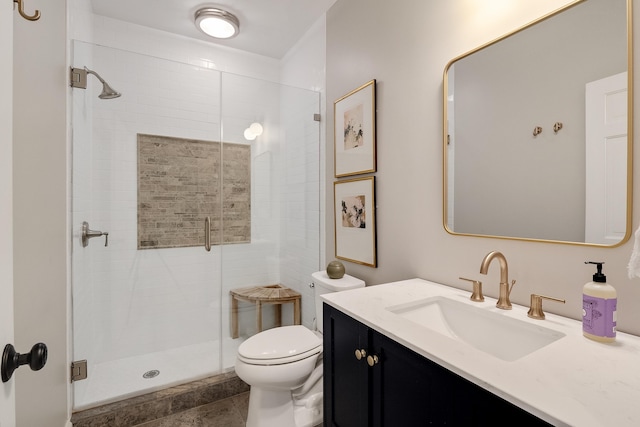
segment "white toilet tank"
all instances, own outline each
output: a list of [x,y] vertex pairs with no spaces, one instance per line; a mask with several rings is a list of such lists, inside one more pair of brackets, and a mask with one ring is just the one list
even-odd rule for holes
[[322,300],[319,296],[326,293],[343,291],[353,289],[365,287],[365,282],[362,280],[346,274],[341,279],[330,279],[325,270],[312,273],[312,282],[314,286],[314,293],[316,312],[316,326],[318,331],[323,332],[323,319]]

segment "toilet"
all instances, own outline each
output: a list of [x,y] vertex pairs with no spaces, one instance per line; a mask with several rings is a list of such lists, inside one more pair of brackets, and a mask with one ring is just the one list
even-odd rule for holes
[[341,279],[330,279],[325,271],[312,273],[312,285],[314,292],[317,330],[313,331],[301,325],[278,327],[261,332],[249,338],[239,346],[235,366],[236,375],[250,386],[250,391],[247,427],[312,427],[322,423],[322,384],[322,300],[318,295],[364,287],[364,281],[345,274]]

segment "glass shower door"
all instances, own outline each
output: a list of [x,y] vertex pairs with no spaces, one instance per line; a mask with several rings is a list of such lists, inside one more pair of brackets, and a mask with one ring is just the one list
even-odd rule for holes
[[[207,252],[204,248],[204,208],[221,210],[220,191],[204,194],[203,185],[215,178],[199,156],[202,146],[220,141],[220,72],[77,41],[73,45],[73,67],[93,69],[123,96],[115,99],[100,99],[101,84],[89,74],[86,90],[73,88],[73,128],[72,215],[73,227],[72,272],[74,361],[87,360],[88,378],[74,383],[74,408],[78,410],[178,383],[211,375],[222,370],[221,347],[221,278],[220,245]],[[88,240],[88,246],[83,246],[81,237],[83,221],[92,230],[108,233],[108,239],[103,235]],[[222,153],[213,146],[206,153]],[[140,164],[143,158],[147,167],[144,171]]]
[[[93,69],[123,96],[113,99],[100,99],[101,83],[89,75],[86,90],[73,88],[72,141],[73,145],[72,200],[73,241],[72,270],[74,360],[87,360],[88,378],[74,383],[74,410],[79,410],[231,370],[234,365],[238,344],[257,332],[255,306],[241,303],[238,314],[239,338],[231,338],[230,289],[278,283],[302,293],[302,324],[312,328],[315,310],[309,275],[320,268],[320,124],[316,119],[320,104],[320,93],[77,41],[73,45],[73,67]],[[88,246],[82,246],[81,232],[84,221],[92,231],[108,232],[108,246],[104,234],[88,240]],[[211,218],[210,252],[204,249],[205,217]],[[265,309],[263,328],[274,327],[273,307]],[[288,304],[282,311],[283,324],[292,324],[292,308]],[[263,129],[259,135],[244,132],[256,123]]]

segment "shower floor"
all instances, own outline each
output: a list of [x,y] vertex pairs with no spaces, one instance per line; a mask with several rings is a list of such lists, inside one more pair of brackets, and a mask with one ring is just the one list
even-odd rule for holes
[[[88,378],[74,383],[74,410],[78,411],[136,396],[176,385],[182,383],[207,377],[218,372],[226,371],[234,366],[237,349],[243,339],[229,339],[224,340],[222,347],[224,354],[220,354],[220,341],[215,341],[187,346],[156,353],[120,359],[89,366]],[[160,371],[157,375],[151,378],[142,377],[146,373],[154,370]],[[217,360],[222,356],[222,364]]]

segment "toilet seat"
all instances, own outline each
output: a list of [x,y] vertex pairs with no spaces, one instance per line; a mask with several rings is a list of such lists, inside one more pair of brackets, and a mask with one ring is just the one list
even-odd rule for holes
[[294,325],[275,328],[264,331],[251,337],[242,343],[238,349],[238,359],[246,363],[256,365],[274,365],[291,363],[316,355],[322,351],[322,339],[312,331],[301,325]]

